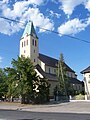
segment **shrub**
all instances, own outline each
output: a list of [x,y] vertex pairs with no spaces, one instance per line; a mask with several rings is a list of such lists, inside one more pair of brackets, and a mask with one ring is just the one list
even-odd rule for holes
[[75,100],[84,100],[84,98],[85,100],[84,95],[80,94],[75,96]]

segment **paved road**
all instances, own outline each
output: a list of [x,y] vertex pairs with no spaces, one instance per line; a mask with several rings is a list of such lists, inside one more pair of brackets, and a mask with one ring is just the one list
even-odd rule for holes
[[0,120],[90,120],[90,114],[83,114],[69,113],[56,113],[42,112],[43,113],[39,112],[35,112],[23,111],[9,110],[0,110]]
[[7,110],[19,110],[24,111],[39,112],[45,112],[49,111],[47,112],[60,113],[81,113],[84,114],[82,113],[88,114],[86,113],[90,114],[90,102],[71,102],[63,103],[55,104],[41,105],[24,105],[17,103],[19,104],[13,103],[2,103],[4,102],[0,103],[0,109]]

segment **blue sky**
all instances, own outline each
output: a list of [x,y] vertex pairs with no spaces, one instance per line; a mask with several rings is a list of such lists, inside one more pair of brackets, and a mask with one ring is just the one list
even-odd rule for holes
[[[73,39],[69,37],[66,37],[64,34],[79,38],[79,39],[83,39],[90,42],[90,0],[12,0],[0,0],[0,66],[2,68],[9,66],[11,66],[11,62],[12,58],[16,59],[19,54],[19,42],[26,24],[29,20],[33,21],[37,34],[39,38],[39,52],[44,54],[58,59],[61,52],[62,54],[63,52],[65,62],[75,71],[78,76],[78,79],[82,80],[83,78],[81,74],[80,73],[82,70],[90,65],[90,43],[83,42],[80,40]],[[35,26],[39,26],[41,28],[50,29],[48,30],[53,30],[60,33],[59,35],[54,33],[45,31],[46,30],[39,29]],[[4,17],[15,20],[19,21],[21,22],[14,22],[1,18],[2,17]]]

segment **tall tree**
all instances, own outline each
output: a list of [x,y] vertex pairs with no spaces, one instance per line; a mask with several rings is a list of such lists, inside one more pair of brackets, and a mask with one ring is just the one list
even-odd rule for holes
[[60,58],[58,62],[58,73],[57,73],[59,84],[59,94],[64,95],[67,97],[68,93],[68,84],[69,86],[68,78],[66,74],[67,70],[66,72],[66,68],[63,55],[61,52],[60,57]]
[[25,103],[26,101],[26,103],[30,102],[28,101],[33,98],[33,81],[37,79],[37,77],[36,73],[34,69],[33,63],[31,62],[30,58],[26,58],[22,56],[20,58],[19,56],[17,60],[13,59],[12,62],[12,68],[8,68],[4,69],[7,71],[9,77],[9,81],[8,84],[9,82],[8,93],[9,95],[15,97],[13,96],[17,95],[21,96],[22,101],[20,102]]
[[[29,103],[30,101],[35,102],[39,99],[38,103],[42,103],[45,98],[45,101],[43,102],[47,101],[47,99],[49,95],[49,86],[47,80],[43,79],[42,79],[38,76],[37,75],[37,74],[34,69],[33,63],[31,62],[30,58],[26,58],[22,56],[20,58],[19,56],[17,60],[13,59],[12,62],[12,68],[6,68],[5,71],[7,72],[8,76],[8,95],[9,97],[13,96],[11,97],[21,96],[21,103]],[[41,100],[42,98],[42,101],[39,100]]]

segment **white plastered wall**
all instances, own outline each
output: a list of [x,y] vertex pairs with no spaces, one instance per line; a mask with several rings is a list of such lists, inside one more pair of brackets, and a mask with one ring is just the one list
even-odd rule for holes
[[84,78],[85,90],[86,93],[89,93],[90,96],[90,73],[85,73],[84,76]]

